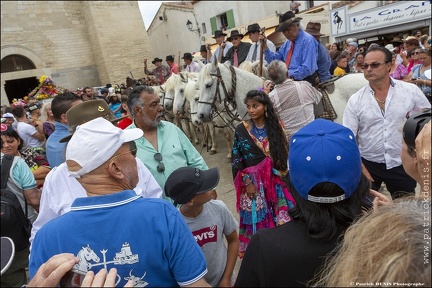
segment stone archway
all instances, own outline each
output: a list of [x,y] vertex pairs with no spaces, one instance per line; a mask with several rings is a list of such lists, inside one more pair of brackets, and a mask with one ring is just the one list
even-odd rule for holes
[[[6,69],[7,72],[3,72],[3,66],[2,64],[1,82],[1,86],[0,90],[1,96],[1,103],[3,104],[10,103],[13,98],[18,98],[14,95],[8,95],[5,88],[6,82],[23,79],[30,78],[39,77],[42,75],[46,75],[51,78],[51,69],[46,68],[46,64],[43,60],[42,57],[32,50],[24,46],[20,45],[5,45],[1,47],[1,60],[5,59],[6,61],[12,60],[11,56],[15,56],[15,60],[18,59],[25,60],[21,63],[24,63],[29,66],[24,67],[28,69]],[[35,82],[31,81],[27,83],[33,83]],[[21,64],[21,68],[24,66]],[[28,84],[31,85],[35,84]]]

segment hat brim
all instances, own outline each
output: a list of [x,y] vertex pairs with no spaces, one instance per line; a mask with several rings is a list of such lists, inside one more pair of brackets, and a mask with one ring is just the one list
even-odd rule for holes
[[152,64],[155,64],[157,62],[161,62],[164,60],[160,59],[158,60],[156,60],[152,61]]
[[278,32],[282,32],[290,26],[295,23],[301,22],[299,21],[303,19],[304,18],[299,17],[296,17],[289,19],[284,22],[280,23],[276,30],[274,31]]
[[307,30],[304,31],[306,32],[313,36],[320,36],[325,35],[319,32]]
[[238,34],[236,35],[231,36],[233,37],[229,37],[226,39],[230,42],[231,42],[231,38],[234,37],[238,36],[242,39],[241,40],[245,37],[244,36],[243,34]]
[[221,34],[220,34],[216,36],[212,37],[214,39],[221,36],[227,36],[227,34],[223,33]]
[[[59,144],[60,143],[68,142],[70,140],[74,133],[70,133],[69,135],[59,140]],[[106,119],[105,117],[103,117],[107,120],[114,124],[114,123],[119,121],[127,117],[127,115],[117,118],[113,119]]]
[[15,246],[12,240],[8,237],[1,237],[1,270],[0,275],[7,271],[8,267],[9,268],[13,261],[15,253]]

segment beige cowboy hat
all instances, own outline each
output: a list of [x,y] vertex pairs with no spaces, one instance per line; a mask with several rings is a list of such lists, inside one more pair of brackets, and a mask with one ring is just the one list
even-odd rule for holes
[[321,36],[325,34],[320,33],[321,25],[321,23],[308,22],[305,31],[306,32],[314,36]]

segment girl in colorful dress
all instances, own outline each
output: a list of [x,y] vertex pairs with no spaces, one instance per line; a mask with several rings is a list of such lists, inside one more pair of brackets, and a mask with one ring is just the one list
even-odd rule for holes
[[240,245],[238,257],[242,258],[252,235],[262,228],[270,228],[283,224],[292,220],[287,211],[295,206],[295,201],[288,189],[283,179],[287,172],[288,146],[283,124],[279,119],[267,94],[259,90],[250,90],[246,96],[245,103],[251,119],[242,122],[236,128],[232,152],[232,169],[236,194],[236,207],[240,215],[239,233]]

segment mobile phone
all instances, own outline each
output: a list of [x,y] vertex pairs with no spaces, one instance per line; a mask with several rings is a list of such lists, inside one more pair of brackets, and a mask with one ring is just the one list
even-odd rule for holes
[[86,272],[73,268],[65,274],[62,278],[60,282],[60,286],[63,287],[81,287],[82,282],[86,274]]

